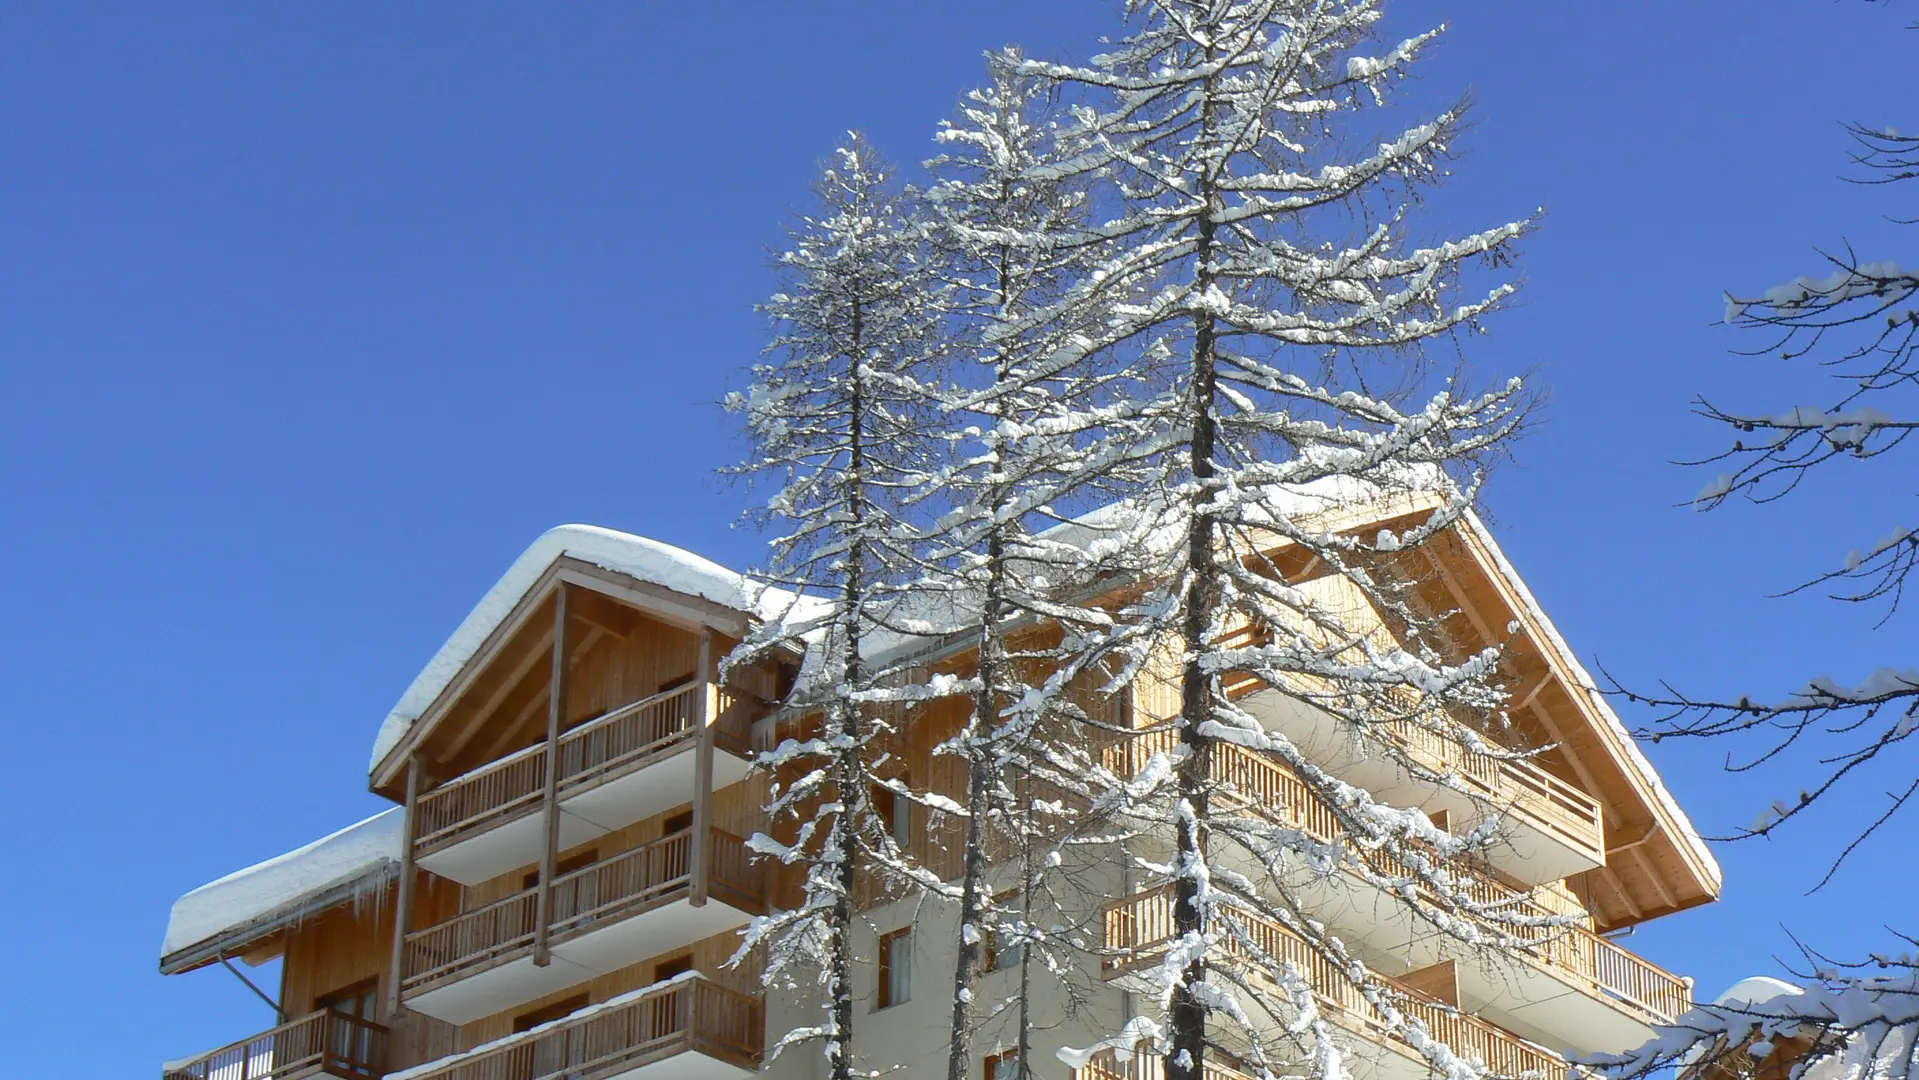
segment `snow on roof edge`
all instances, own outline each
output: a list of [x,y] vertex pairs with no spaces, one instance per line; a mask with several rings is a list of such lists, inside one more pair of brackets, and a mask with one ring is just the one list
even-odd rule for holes
[[416,677],[382,723],[368,766],[371,774],[466,665],[486,640],[556,560],[569,557],[677,592],[702,598],[740,612],[753,612],[789,594],[756,584],[744,575],[681,548],[622,531],[582,524],[565,524],[548,530],[523,552],[476,605]]
[[1492,556],[1499,572],[1547,636],[1549,642],[1584,690],[1595,709],[1610,727],[1625,750],[1626,763],[1646,784],[1663,810],[1668,813],[1679,828],[1682,838],[1709,875],[1716,892],[1723,887],[1723,871],[1708,846],[1614,710],[1606,697],[1513,566],[1487,527],[1474,511],[1468,511],[1464,519],[1477,539],[1484,544]]
[[161,949],[162,960],[211,941],[241,927],[289,915],[314,898],[400,864],[403,808],[395,806],[301,847],[237,871],[186,893],[173,903]]

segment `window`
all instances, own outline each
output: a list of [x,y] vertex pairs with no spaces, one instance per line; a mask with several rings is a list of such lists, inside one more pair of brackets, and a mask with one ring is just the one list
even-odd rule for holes
[[689,971],[693,969],[692,955],[688,954],[657,962],[654,966],[654,982],[662,982]]
[[[597,859],[597,849],[589,849],[557,861],[555,869],[555,878],[557,879],[592,865]],[[537,867],[523,875],[523,889],[533,889],[539,882],[539,868]]]
[[[533,1041],[516,1063],[521,1071],[507,1074],[504,1080],[531,1080],[535,1077],[553,1076],[566,1072],[569,1067],[583,1064],[585,1059],[585,1040],[577,1037],[550,1038],[542,1037]],[[589,995],[582,993],[567,998],[548,1006],[515,1017],[512,1027],[515,1034],[525,1032],[545,1024],[565,1018],[588,1004]]]
[[656,690],[656,695],[665,693],[689,685],[695,681],[696,673],[690,672],[683,675],[661,682]]
[[662,828],[662,837],[670,836],[691,829],[693,816],[691,808],[668,815],[663,819]]
[[374,1010],[376,995],[376,979],[367,979],[325,995],[316,1000],[316,1008],[327,1009],[349,1016],[370,1021],[375,1019]]
[[[902,850],[910,850],[912,846],[912,803],[909,797],[887,786],[875,784],[871,794],[871,801],[887,832]],[[896,781],[903,785],[910,783],[910,776],[903,774]]]
[[[598,907],[597,890],[599,875],[590,872],[571,877],[574,873],[591,867],[597,861],[597,849],[589,849],[557,861],[555,868],[555,878],[551,892],[550,918],[556,922],[581,916],[592,912]],[[526,890],[534,889],[539,883],[539,870],[536,868],[523,876],[523,885]]]
[[513,1033],[522,1033],[544,1024],[561,1019],[586,1006],[589,998],[586,994],[578,994],[553,1004],[516,1017],[513,1022]]
[[987,1057],[984,1061],[983,1080],[1015,1080],[1019,1073],[1017,1049],[1011,1049]]
[[[1021,959],[1022,946],[1014,930],[1004,925],[1005,914],[995,917],[1002,921],[986,939],[983,969],[988,972],[1002,970],[1017,966]],[[993,898],[993,907],[1001,912],[1018,898],[1018,889],[997,893]]]
[[[329,1025],[327,1055],[333,1060],[328,1064],[352,1074],[371,1075],[377,1063],[372,1060],[375,1050],[373,1028],[351,1023]],[[315,1007],[372,1024],[376,1019],[377,979],[367,979],[318,998]]]
[[902,928],[879,937],[879,967],[878,1008],[883,1009],[910,1001],[911,967],[911,928]]

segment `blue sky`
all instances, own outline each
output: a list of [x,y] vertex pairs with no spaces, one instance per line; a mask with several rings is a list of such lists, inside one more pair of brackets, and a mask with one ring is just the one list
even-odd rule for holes
[[[712,474],[738,452],[715,402],[764,340],[751,306],[767,287],[766,251],[836,136],[858,126],[895,158],[916,160],[991,46],[1082,56],[1112,22],[1105,2],[870,3],[328,6],[0,7],[0,470],[0,704],[13,764],[0,794],[12,886],[0,894],[14,973],[0,988],[10,1059],[22,1075],[127,1076],[267,1027],[266,1010],[221,971],[164,980],[153,972],[168,905],[181,892],[378,810],[364,786],[365,757],[383,714],[471,604],[541,529],[570,520],[628,528],[740,565],[757,558],[761,538],[732,524],[743,497]],[[1452,32],[1409,94],[1436,104],[1470,89],[1477,124],[1430,224],[1455,231],[1546,208],[1544,228],[1527,247],[1525,294],[1473,356],[1485,374],[1532,370],[1551,394],[1547,414],[1489,495],[1501,541],[1577,650],[1628,679],[1777,694],[1808,673],[1856,678],[1912,640],[1910,621],[1874,633],[1862,613],[1764,595],[1910,516],[1887,467],[1853,469],[1781,509],[1696,515],[1679,506],[1705,479],[1668,464],[1713,442],[1686,406],[1702,390],[1753,407],[1824,399],[1784,364],[1731,357],[1719,296],[1812,269],[1812,245],[1851,237],[1871,256],[1896,257],[1881,195],[1840,185],[1843,118],[1914,124],[1903,13],[1865,4],[1773,1],[1404,4],[1400,19],[1451,19]],[[1871,788],[1781,841],[1724,849],[1725,902],[1645,927],[1628,944],[1715,991],[1791,948],[1782,924],[1843,956],[1861,952],[1912,910],[1911,824],[1867,851],[1825,892],[1807,899],[1822,842],[1878,806]],[[1714,751],[1659,746],[1652,757],[1707,832],[1747,822],[1787,781],[1722,777]]]

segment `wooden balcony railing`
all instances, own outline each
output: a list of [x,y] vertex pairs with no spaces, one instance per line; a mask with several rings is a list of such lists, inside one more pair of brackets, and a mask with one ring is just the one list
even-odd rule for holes
[[414,1073],[411,1080],[588,1080],[620,1074],[679,1053],[697,1052],[751,1071],[757,1068],[763,1047],[764,1007],[762,1001],[696,977],[679,979],[630,999],[588,1009],[536,1033],[510,1038],[491,1048],[481,1048],[443,1066]]
[[[750,733],[757,702],[748,697],[710,683],[694,683],[629,704],[565,732],[559,739],[558,791],[562,798],[630,771],[695,737],[702,700],[710,716],[717,747],[743,757],[749,752]],[[547,748],[543,742],[482,767],[421,794],[416,805],[415,855],[430,854],[537,809],[544,790]]]
[[[693,879],[691,832],[679,832],[554,879],[548,939],[556,944],[610,921],[631,916],[686,896]],[[536,935],[537,886],[407,935],[404,944],[405,973],[401,988],[409,993],[490,967],[530,950]],[[765,875],[741,839],[714,828],[708,846],[708,891],[716,898],[748,912],[765,912]]]
[[[1123,1063],[1109,1051],[1073,1071],[1073,1080],[1165,1080],[1164,1058],[1157,1054],[1143,1051],[1134,1054]],[[1209,1058],[1202,1063],[1202,1080],[1249,1080],[1243,1073]]]
[[296,1080],[307,1077],[329,1076],[362,1080],[375,1080],[385,1074],[388,1034],[386,1027],[332,1010],[321,1010],[247,1039],[163,1069],[163,1080]]
[[[1449,1009],[1389,979],[1379,979],[1404,1017],[1417,1021],[1458,1056],[1482,1061],[1490,1076],[1567,1080],[1567,1064],[1563,1059],[1478,1018]],[[1247,940],[1258,953],[1295,968],[1343,1027],[1378,1040],[1387,1034],[1386,1021],[1351,980],[1289,929],[1255,915],[1245,915],[1238,920]],[[1108,978],[1158,962],[1156,955],[1174,939],[1174,893],[1168,886],[1108,906],[1103,913],[1106,946],[1123,952],[1104,961]],[[1244,954],[1245,946],[1229,938],[1221,947],[1230,954]]]
[[[1691,1007],[1690,989],[1684,981],[1596,934],[1589,914],[1563,886],[1546,886],[1523,892],[1462,866],[1453,875],[1466,897],[1482,907],[1504,909],[1522,917],[1538,919],[1559,918],[1562,924],[1530,927],[1486,920],[1486,929],[1506,937],[1519,937],[1526,941],[1525,958],[1554,974],[1586,985],[1593,993],[1618,1001],[1651,1021],[1670,1022]],[[1346,834],[1334,811],[1284,764],[1234,744],[1214,743],[1212,773],[1227,797],[1234,797],[1324,841],[1334,841]],[[1171,732],[1155,732],[1109,747],[1104,756],[1108,768],[1129,776],[1153,754],[1171,746]],[[1374,852],[1363,855],[1378,872],[1397,877],[1411,877],[1410,871],[1390,855]]]
[[1527,760],[1495,757],[1470,751],[1457,740],[1405,720],[1381,726],[1380,733],[1415,761],[1436,772],[1455,774],[1490,803],[1516,814],[1569,845],[1599,865],[1605,862],[1603,811],[1595,798]]
[[[1546,830],[1597,863],[1605,862],[1603,819],[1600,805],[1593,797],[1526,760],[1503,758],[1469,751],[1458,739],[1408,721],[1398,721],[1376,727],[1372,733],[1392,743],[1412,760],[1435,772],[1456,774],[1484,798],[1527,819],[1531,824]],[[1249,622],[1224,635],[1218,644],[1224,648],[1253,648],[1270,643],[1271,635],[1255,624]],[[1243,673],[1226,677],[1225,688],[1234,698],[1269,689],[1265,682]],[[1411,703],[1412,691],[1397,695]]]

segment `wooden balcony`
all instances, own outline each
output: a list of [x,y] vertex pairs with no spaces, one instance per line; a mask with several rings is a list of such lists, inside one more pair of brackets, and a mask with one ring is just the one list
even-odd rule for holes
[[1596,866],[1605,863],[1603,812],[1597,799],[1528,760],[1501,758],[1469,751],[1463,744],[1442,734],[1404,721],[1382,727],[1381,733],[1416,762],[1438,773],[1456,775],[1486,801],[1520,818],[1582,854]]
[[[1489,1076],[1543,1080],[1567,1080],[1568,1065],[1562,1058],[1476,1017],[1446,1007],[1388,979],[1381,979],[1405,1018],[1417,1021],[1459,1056],[1483,1062]],[[1388,1040],[1385,1020],[1340,971],[1289,929],[1254,915],[1240,921],[1257,950],[1296,969],[1334,1020],[1352,1034],[1389,1045],[1423,1076],[1428,1070],[1425,1059],[1394,1036]],[[1104,960],[1105,978],[1118,978],[1156,964],[1173,937],[1174,894],[1169,886],[1106,906],[1103,915],[1105,943],[1119,953]],[[1158,1058],[1134,1057],[1123,1080],[1153,1080]],[[1242,949],[1235,941],[1221,946],[1230,955]],[[1237,1077],[1229,1070],[1221,1069],[1227,1078]],[[1084,1080],[1112,1080],[1107,1077],[1089,1077]]]
[[[1411,776],[1403,765],[1379,751],[1361,752],[1354,745],[1350,726],[1301,699],[1286,695],[1247,675],[1227,681],[1227,691],[1271,729],[1283,732],[1314,759],[1391,804],[1447,808],[1458,822],[1471,823],[1484,816],[1487,805],[1495,807],[1511,824],[1507,871],[1528,884],[1558,880],[1605,864],[1603,812],[1596,798],[1528,761],[1472,752],[1456,738],[1404,721],[1378,725],[1367,734],[1389,744],[1423,769],[1457,778],[1473,794],[1469,795]],[[1250,625],[1231,634],[1221,643],[1228,647],[1254,647],[1268,640]]]
[[[703,867],[698,864],[691,832],[682,832],[608,858],[553,880],[548,938],[552,961],[544,966],[533,965],[538,886],[406,935],[402,995],[409,1007],[449,1023],[466,1023],[741,925],[766,910],[766,876],[741,839],[716,829],[709,830]],[[693,904],[696,875],[704,877],[708,901]]]
[[484,1046],[439,1066],[413,1071],[409,1080],[622,1080],[657,1077],[661,1080],[723,1080],[753,1074],[763,1053],[764,1002],[696,977],[686,977],[582,1011],[553,1024]]
[[[1462,865],[1453,872],[1468,896],[1477,904],[1532,918],[1559,918],[1562,924],[1525,930],[1506,923],[1484,923],[1488,932],[1502,936],[1525,935],[1529,940],[1522,960],[1536,971],[1589,997],[1629,1012],[1635,1024],[1667,1023],[1692,1007],[1688,983],[1596,934],[1589,915],[1561,884],[1520,891]],[[1326,842],[1345,834],[1334,812],[1284,764],[1241,747],[1215,743],[1212,775],[1224,795]],[[1420,948],[1431,952],[1430,960],[1440,959],[1444,944],[1429,935],[1421,942],[1391,935],[1418,931],[1381,915],[1378,905],[1329,898],[1323,917],[1342,929],[1397,955],[1413,956]],[[1104,757],[1108,769],[1134,771],[1157,749],[1169,744],[1170,733],[1154,733],[1109,748]],[[1506,1002],[1516,1011],[1525,1009],[1531,990],[1486,975],[1488,999]],[[1410,870],[1389,856],[1371,852],[1365,855],[1375,871],[1393,877],[1412,877]],[[1351,889],[1369,889],[1353,881]]]
[[[718,789],[745,777],[750,757],[750,730],[761,706],[756,700],[711,683],[694,683],[643,699],[586,722],[562,734],[557,744],[557,792],[561,807],[560,841],[563,848],[576,845],[690,800],[694,783],[692,750],[702,732],[702,716],[714,745],[712,785]],[[538,859],[542,841],[540,810],[547,768],[547,746],[542,742],[437,786],[418,797],[413,834],[415,861],[423,868],[466,885],[473,885]]]
[[[1159,1055],[1142,1050],[1121,1063],[1110,1051],[1072,1071],[1073,1080],[1165,1080],[1164,1059]],[[1209,1057],[1202,1064],[1202,1080],[1250,1080],[1244,1074]]]
[[298,1080],[309,1077],[337,1077],[352,1080],[375,1080],[385,1074],[388,1032],[382,1025],[330,1010],[320,1010],[255,1036],[180,1063],[163,1066],[163,1080]]

